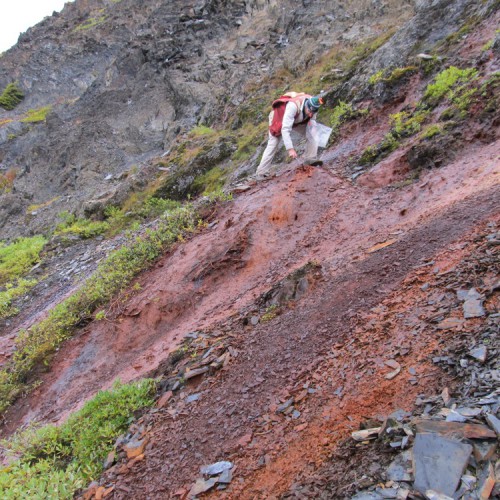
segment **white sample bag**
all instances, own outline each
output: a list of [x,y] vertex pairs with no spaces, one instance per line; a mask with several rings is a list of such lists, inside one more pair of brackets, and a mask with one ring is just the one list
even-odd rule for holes
[[326,147],[332,131],[332,129],[324,125],[319,123],[309,122],[307,128],[306,135],[307,133],[308,138],[312,138],[318,145],[320,147],[324,148]]

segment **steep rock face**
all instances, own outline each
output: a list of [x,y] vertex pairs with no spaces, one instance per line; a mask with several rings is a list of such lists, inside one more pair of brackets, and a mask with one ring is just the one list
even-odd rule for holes
[[[67,210],[81,213],[84,202],[115,190],[131,168],[144,165],[167,149],[180,131],[188,130],[197,124],[223,121],[245,98],[243,89],[248,81],[261,79],[284,65],[296,74],[341,40],[350,40],[352,44],[376,33],[377,23],[390,16],[408,17],[413,11],[412,3],[359,1],[342,2],[240,1],[141,1],[78,0],[21,35],[18,44],[0,59],[0,89],[15,80],[26,96],[24,100],[14,111],[0,110],[0,169],[14,169],[17,175],[12,191],[0,204],[0,227],[3,239],[43,231],[52,226],[57,213]],[[25,123],[21,121],[28,109],[37,109],[51,105],[45,123]],[[230,110],[221,116],[221,102]],[[44,205],[43,212],[27,208]]]

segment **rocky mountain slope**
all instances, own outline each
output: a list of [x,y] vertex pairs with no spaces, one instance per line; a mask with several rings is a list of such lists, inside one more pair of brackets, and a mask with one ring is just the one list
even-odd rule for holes
[[[112,389],[115,383],[155,378],[156,401],[126,417],[118,434],[107,435],[105,443],[87,464],[70,469],[77,456],[47,452],[42,439],[29,445],[10,444],[20,462],[0,474],[0,491],[19,497],[34,477],[38,494],[52,498],[166,498],[390,498],[436,498],[437,493],[460,498],[488,498],[497,494],[498,339],[499,110],[499,10],[497,1],[448,0],[315,2],[78,0],[22,35],[17,45],[0,57],[0,90],[13,82],[25,97],[15,107],[0,110],[1,236],[6,250],[21,236],[42,235],[45,242],[39,257],[21,277],[2,282],[2,293],[21,287],[21,279],[37,280],[11,304],[18,309],[2,316],[0,390],[5,438],[34,422],[55,423],[62,429],[99,390]],[[265,145],[267,112],[272,99],[290,88],[325,95],[318,120],[334,128],[320,168],[305,167],[277,155],[276,176],[258,183],[250,179]],[[463,462],[452,464],[426,441],[431,424],[433,441],[459,447]],[[432,453],[437,474],[426,477]],[[47,476],[44,463],[66,477]],[[445,440],[461,431],[460,445]]]
[[[407,16],[413,11],[410,3],[388,2],[382,9],[368,1],[339,4],[324,1],[295,6],[293,2],[197,2],[110,0],[68,3],[60,14],[47,19],[21,36],[18,44],[3,55],[0,70],[0,88],[16,81],[26,97],[14,111],[0,111],[1,167],[16,172],[15,188],[1,199],[2,237],[13,237],[47,230],[59,211],[93,211],[95,198],[117,203],[123,202],[132,187],[145,187],[139,171],[170,149],[177,136],[199,124],[216,124],[227,119],[248,96],[244,86],[284,67],[297,74],[341,40],[354,40],[380,32],[388,17]],[[46,120],[36,124],[22,121],[27,110],[50,107]],[[27,210],[41,204],[44,210]],[[268,91],[259,87],[254,92]]]

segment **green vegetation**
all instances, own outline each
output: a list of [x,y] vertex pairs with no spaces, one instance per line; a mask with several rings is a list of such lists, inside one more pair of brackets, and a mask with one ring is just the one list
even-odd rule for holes
[[392,152],[396,150],[399,146],[399,142],[395,136],[391,133],[387,133],[382,142],[376,145],[368,146],[362,154],[359,160],[359,165],[365,165],[373,163],[382,159],[387,156]]
[[250,158],[256,151],[260,143],[267,137],[266,134],[268,124],[264,121],[257,126],[251,125],[247,125],[239,131],[237,143],[237,149],[231,158],[237,162],[242,162]]
[[359,110],[355,110],[352,105],[343,101],[339,101],[336,106],[334,106],[333,110],[325,110],[327,117],[326,121],[329,123],[333,130],[330,140],[331,141],[339,135],[341,126],[345,123],[356,118],[367,115],[370,111],[367,109]]
[[128,244],[110,254],[106,260],[101,263],[96,271],[77,292],[50,311],[47,317],[27,330],[20,333],[16,341],[17,349],[9,363],[0,372],[0,412],[4,411],[15,398],[29,387],[28,377],[33,369],[40,364],[48,364],[51,356],[63,341],[70,337],[74,328],[83,321],[89,319],[97,308],[110,300],[112,296],[124,289],[138,272],[145,268],[163,252],[167,246],[171,245],[186,232],[196,231],[197,213],[190,204],[167,213],[155,229],[146,231],[145,236],[137,237]]
[[52,108],[52,106],[47,106],[36,109],[30,109],[27,114],[27,116],[22,119],[21,118],[21,122],[30,123],[35,123],[45,121],[48,114]]
[[127,429],[134,418],[134,411],[153,405],[156,386],[152,379],[145,379],[138,382],[124,385],[116,382],[112,390],[99,392],[94,398],[86,403],[81,410],[71,415],[65,423],[58,427],[51,425],[40,428],[31,428],[16,435],[9,441],[4,441],[2,445],[18,458],[0,472],[0,493],[3,499],[31,498],[36,499],[72,499],[75,492],[97,478],[103,469],[102,463],[112,449],[117,437]]
[[372,85],[382,82],[391,84],[396,82],[400,80],[404,77],[414,73],[419,69],[415,66],[409,66],[405,67],[399,67],[394,69],[389,73],[383,69],[379,71],[373,75],[369,78],[369,83]]
[[461,69],[451,66],[437,75],[433,84],[428,85],[423,97],[423,101],[430,106],[434,106],[445,97],[452,101],[459,100],[466,90],[468,84],[476,79],[478,73],[475,68]]
[[139,216],[145,219],[157,217],[166,213],[167,212],[177,209],[182,205],[177,201],[168,199],[164,199],[151,196],[148,196],[145,200],[141,205],[137,207],[135,212]]
[[266,308],[266,310],[264,314],[263,314],[261,318],[261,322],[266,322],[270,321],[276,317],[278,316],[280,311],[278,305],[274,304]]
[[88,19],[83,23],[76,27],[73,31],[77,32],[91,29],[105,22],[107,18],[106,17],[103,13],[105,9],[100,9],[98,12],[99,16],[97,17],[92,17]]
[[419,136],[421,140],[430,139],[442,133],[443,132],[443,128],[441,125],[437,124],[432,124],[425,128]]
[[193,137],[208,136],[215,134],[216,132],[215,130],[209,127],[202,125],[200,125],[195,127],[191,130],[189,134],[195,136]]
[[74,215],[66,211],[59,214],[59,217],[63,219],[62,223],[58,224],[54,232],[55,235],[76,235],[83,239],[88,239],[103,234],[109,229],[110,225],[107,221],[94,221],[87,219],[78,218]]
[[371,76],[370,77],[368,81],[371,85],[374,85],[382,80],[384,74],[384,70],[380,70]]
[[11,283],[6,284],[3,291],[0,291],[0,320],[14,315],[19,312],[18,308],[12,306],[12,301],[26,294],[31,288],[37,284],[37,280],[19,278],[15,284]]
[[42,236],[35,236],[30,238],[19,238],[9,245],[0,243],[0,286],[5,286],[5,284],[26,274],[31,268],[35,264],[40,261],[40,253],[44,246],[47,240]]
[[[390,116],[391,129],[380,144],[369,146],[362,154],[359,161],[361,165],[371,164],[380,160],[399,147],[399,141],[404,138],[408,138],[420,132],[425,122],[429,117],[433,108],[446,99],[451,105],[441,113],[440,120],[450,120],[454,118],[463,119],[466,115],[474,97],[480,90],[472,84],[478,79],[478,72],[475,68],[461,69],[451,66],[439,73],[431,84],[427,86],[422,99],[413,110],[400,112]],[[426,128],[419,138],[422,140],[429,139],[441,133],[443,129],[442,125],[436,124]],[[398,77],[415,69],[412,67],[395,70],[391,73]],[[371,78],[372,82],[386,80],[379,72]]]
[[0,106],[9,111],[14,109],[22,100],[24,96],[23,92],[17,87],[16,83],[10,83],[5,88],[0,96]]
[[226,172],[219,167],[215,167],[207,172],[195,178],[192,184],[191,188],[191,192],[196,195],[201,193],[204,196],[206,196],[213,192],[219,191],[224,185],[225,180],[226,176]]
[[429,111],[425,110],[419,110],[414,112],[401,112],[391,115],[390,114],[390,119],[392,127],[391,132],[396,139],[399,138],[409,137],[419,132],[422,124],[429,115]]

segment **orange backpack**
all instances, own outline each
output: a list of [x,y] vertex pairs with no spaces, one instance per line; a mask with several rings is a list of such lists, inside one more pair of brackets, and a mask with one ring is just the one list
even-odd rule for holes
[[[294,101],[300,110],[300,102],[305,98],[311,97],[310,95],[303,93],[292,92],[288,92],[277,99],[273,101],[272,105],[274,112],[272,122],[269,128],[270,134],[276,137],[280,137],[281,133],[283,118],[285,112],[286,104],[291,101]],[[302,123],[306,123],[310,118],[306,118]]]

